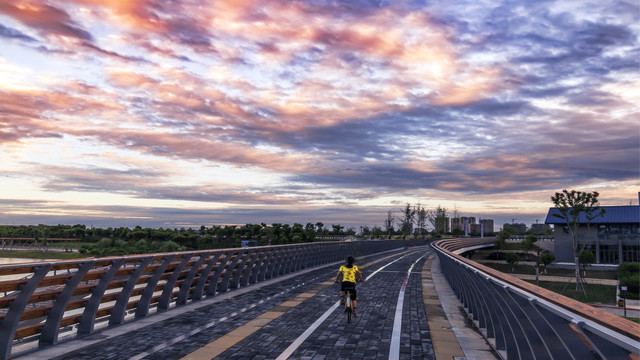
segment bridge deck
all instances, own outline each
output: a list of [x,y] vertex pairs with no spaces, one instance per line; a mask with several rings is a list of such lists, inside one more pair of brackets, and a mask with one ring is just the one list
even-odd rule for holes
[[[358,286],[358,316],[348,325],[341,307],[337,307],[339,286],[333,282],[338,265],[327,266],[237,290],[178,309],[155,315],[143,320],[99,332],[89,337],[68,342],[28,355],[23,358],[91,359],[283,359],[288,357],[294,359],[435,359],[435,353],[427,313],[433,306],[425,306],[433,296],[423,296],[423,268],[431,251],[423,247],[398,253],[362,258],[358,264],[367,280]],[[463,356],[450,329],[438,323],[439,328],[433,330],[450,332],[437,338],[444,340],[434,345],[442,351],[457,347],[458,356]],[[400,309],[397,304],[402,292],[405,298]]]

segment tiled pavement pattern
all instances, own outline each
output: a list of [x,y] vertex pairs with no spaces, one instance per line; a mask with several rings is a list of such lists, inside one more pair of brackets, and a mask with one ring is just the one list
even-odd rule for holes
[[[318,318],[338,300],[338,285],[326,282],[336,275],[337,266],[323,268],[232,297],[224,302],[208,305],[174,318],[168,319],[142,328],[133,333],[126,333],[67,354],[56,359],[121,359],[140,358],[140,354],[146,355],[143,359],[180,359],[236,330],[238,336],[225,352],[218,351],[216,359],[275,359]],[[425,246],[418,251],[411,249],[363,269],[366,276],[388,263],[401,257],[398,261],[390,265],[370,280],[358,286],[358,316],[348,325],[340,308],[333,312],[289,358],[296,359],[388,359],[396,304],[401,286],[412,263],[428,252]],[[408,283],[405,298],[399,359],[435,359],[422,296],[421,271],[426,255],[414,267]],[[241,330],[248,325],[257,324],[256,328],[243,335]]]
[[[340,307],[291,355],[295,359],[387,359],[389,355],[390,340],[393,329],[394,314],[399,291],[410,265],[426,252],[422,251],[408,256],[386,268],[371,279],[358,285],[358,316],[349,325]],[[250,336],[215,359],[275,359],[301,333],[338,299],[336,286],[325,290],[266,326],[263,330]],[[421,292],[420,271],[423,259],[415,267],[408,283],[404,306],[400,352],[400,359],[434,359]],[[375,269],[366,268],[365,276],[372,273]]]

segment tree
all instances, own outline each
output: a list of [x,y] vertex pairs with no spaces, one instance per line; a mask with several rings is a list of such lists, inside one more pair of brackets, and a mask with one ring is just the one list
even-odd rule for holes
[[448,229],[447,222],[448,218],[447,217],[447,212],[446,208],[442,208],[439,204],[435,211],[429,211],[427,216],[434,229],[434,233],[438,236],[447,232],[447,227]]
[[586,270],[590,265],[594,263],[596,259],[594,253],[588,250],[584,250],[580,255],[579,260],[580,266],[583,272],[583,274],[586,278]]
[[501,250],[505,249],[506,247],[506,240],[510,237],[509,233],[503,230],[499,232],[494,241],[494,247],[497,251],[497,255],[495,258],[499,260],[502,256],[501,255]]
[[515,253],[508,253],[506,256],[506,262],[512,266],[512,272],[516,271],[514,270],[515,266],[517,263],[519,259],[517,254]]
[[426,225],[428,212],[427,212],[423,206],[422,208],[419,202],[415,209],[416,219],[416,225],[417,229],[416,231],[419,236],[424,236],[426,233]]
[[315,239],[316,232],[315,230],[315,226],[311,223],[307,223],[305,226],[305,231],[308,243],[309,242],[313,242]]
[[332,234],[336,235],[340,235],[344,233],[343,232],[344,226],[337,224],[332,224],[332,229],[333,227]]
[[545,267],[545,270],[544,272],[546,275],[548,266],[549,265],[554,261],[554,255],[550,253],[543,253],[539,255],[539,261],[543,263]]
[[576,282],[576,291],[582,290],[586,298],[586,291],[580,273],[580,265],[579,258],[587,243],[586,239],[580,245],[579,238],[579,230],[581,222],[586,220],[587,224],[587,233],[589,233],[590,225],[591,221],[605,213],[605,209],[600,209],[598,198],[599,194],[596,190],[591,193],[573,190],[570,191],[564,190],[560,193],[556,192],[550,199],[559,212],[552,215],[565,221],[571,235],[574,254],[574,264],[575,268],[574,275]]
[[414,221],[415,213],[416,211],[412,208],[410,203],[407,203],[402,211],[403,213],[403,218],[401,224],[401,225],[402,236],[404,240],[411,232],[411,227]]
[[537,242],[537,237],[534,235],[527,235],[523,242],[522,241],[521,246],[522,248],[525,253],[526,259],[528,262],[529,255],[529,251],[534,250],[538,247],[535,244],[536,240]]

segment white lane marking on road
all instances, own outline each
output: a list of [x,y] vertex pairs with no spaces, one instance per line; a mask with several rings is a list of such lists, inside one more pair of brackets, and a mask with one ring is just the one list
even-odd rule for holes
[[400,347],[400,343],[402,320],[402,314],[404,298],[405,293],[407,284],[412,270],[416,263],[422,259],[426,254],[419,258],[412,264],[407,272],[407,275],[403,283],[398,297],[394,320],[393,329],[388,360],[395,360],[399,359]]
[[409,255],[411,254],[407,254],[391,262],[380,268],[374,272],[370,275],[366,277],[365,281],[367,281],[368,280],[381,271],[385,268],[396,262]]
[[331,307],[319,318],[301,335],[282,353],[278,357],[276,360],[283,360],[288,359],[299,346],[320,326],[331,314],[334,310],[340,306],[340,301],[338,301]]
[[[340,304],[340,301],[338,301],[331,307],[319,318],[296,339],[284,352],[280,354],[276,360],[284,360],[289,358],[293,353],[328,317]],[[392,264],[409,255],[411,255],[407,254],[393,261],[382,267],[367,277],[366,277],[365,281],[367,281],[383,269]]]

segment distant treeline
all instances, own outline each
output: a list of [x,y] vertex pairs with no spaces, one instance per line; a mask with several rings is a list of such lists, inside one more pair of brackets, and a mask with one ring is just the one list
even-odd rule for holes
[[[138,253],[160,252],[239,247],[242,240],[252,240],[254,245],[274,245],[322,241],[336,235],[356,235],[354,228],[346,229],[340,225],[333,225],[329,228],[320,223],[297,224],[292,225],[275,223],[270,225],[264,224],[229,225],[194,228],[143,228],[139,226],[132,228],[123,227],[113,228],[88,228],[84,225],[22,225],[18,226],[0,225],[0,237],[31,238],[45,242],[49,238],[76,238],[81,240],[80,251],[95,256],[118,255]],[[382,231],[377,228],[376,234],[368,229],[363,229],[363,233],[371,237],[383,237]]]

